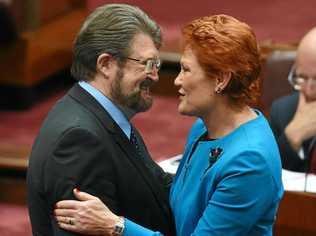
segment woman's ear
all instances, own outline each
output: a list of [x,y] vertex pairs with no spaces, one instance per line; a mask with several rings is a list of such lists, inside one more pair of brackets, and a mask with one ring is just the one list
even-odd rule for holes
[[232,76],[231,72],[222,72],[220,76],[216,78],[215,92],[218,94],[220,94],[227,86],[230,81]]
[[101,74],[105,76],[104,77],[108,78],[110,75],[112,70],[114,69],[115,61],[111,55],[107,53],[102,53],[97,59],[96,67],[96,71]]

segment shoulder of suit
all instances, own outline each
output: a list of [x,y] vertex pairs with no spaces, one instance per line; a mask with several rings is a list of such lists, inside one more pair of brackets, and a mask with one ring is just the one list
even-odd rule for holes
[[275,107],[279,108],[283,107],[285,108],[290,106],[291,107],[295,105],[295,107],[296,107],[298,100],[298,92],[294,92],[290,94],[279,98],[275,100],[272,104],[272,108]]

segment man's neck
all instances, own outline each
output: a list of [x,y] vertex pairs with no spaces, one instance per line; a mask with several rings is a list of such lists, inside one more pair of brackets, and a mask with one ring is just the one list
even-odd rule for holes
[[88,83],[100,92],[106,97],[110,100],[111,100],[114,105],[119,108],[129,121],[136,113],[135,111],[129,108],[119,104],[118,102],[113,99],[112,98],[106,90],[105,92],[103,86],[100,85],[102,84],[97,83],[96,80],[91,80],[93,81],[89,81]]
[[133,118],[136,113],[135,111],[127,107],[122,106],[117,104],[115,101],[111,100],[123,113],[129,121]]

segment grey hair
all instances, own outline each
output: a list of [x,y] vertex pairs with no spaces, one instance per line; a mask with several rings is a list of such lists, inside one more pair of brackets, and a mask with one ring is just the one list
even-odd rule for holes
[[97,58],[103,53],[107,53],[115,57],[122,66],[130,52],[130,48],[132,40],[137,33],[144,33],[151,37],[158,50],[161,46],[162,39],[160,27],[143,11],[137,7],[125,4],[106,4],[106,5],[99,7],[87,17],[75,39],[73,50],[73,61],[71,69],[71,73],[74,78],[78,80],[83,80],[87,81],[92,79],[96,72],[96,68]]

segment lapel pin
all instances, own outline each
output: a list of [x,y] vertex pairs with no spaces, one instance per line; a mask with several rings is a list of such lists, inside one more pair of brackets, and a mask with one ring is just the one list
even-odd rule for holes
[[210,159],[214,159],[213,162],[217,161],[222,154],[223,153],[223,149],[219,147],[215,148],[211,148],[210,155],[209,153],[210,161],[212,160]]
[[209,161],[208,166],[204,171],[203,177],[204,176],[206,172],[210,169],[215,162],[219,159],[223,152],[223,149],[219,147],[215,148],[211,148],[209,155]]

